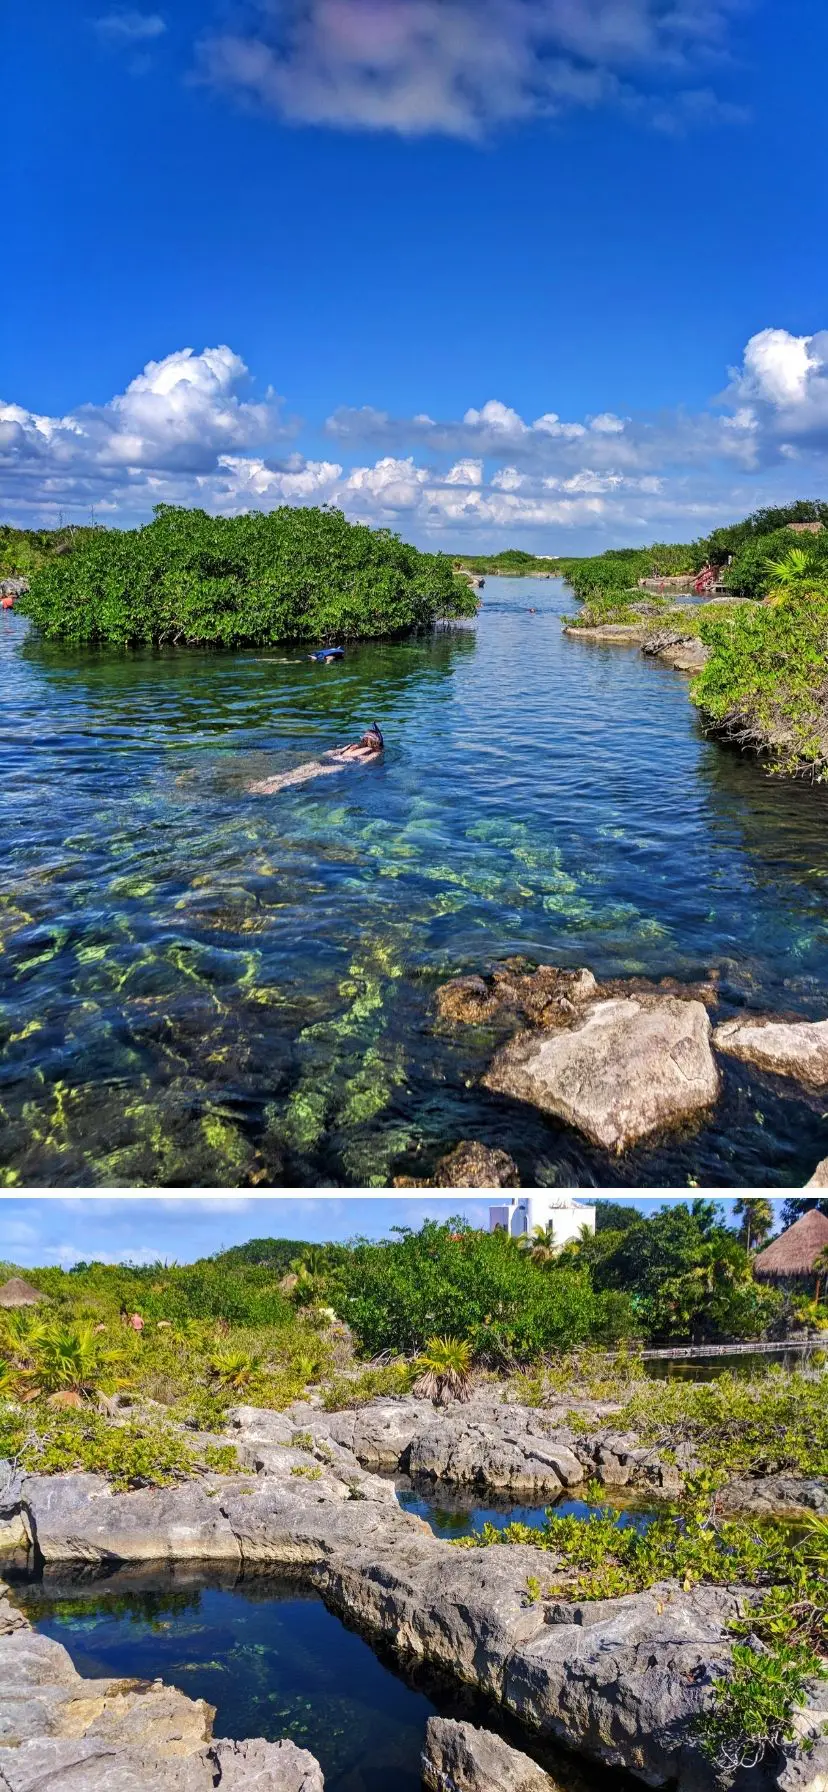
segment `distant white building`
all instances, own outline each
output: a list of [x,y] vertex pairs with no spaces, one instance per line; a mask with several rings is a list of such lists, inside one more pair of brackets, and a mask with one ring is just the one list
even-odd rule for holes
[[571,1240],[577,1239],[585,1226],[594,1234],[596,1226],[596,1209],[594,1204],[575,1201],[571,1195],[544,1193],[530,1196],[512,1197],[506,1202],[489,1208],[489,1231],[505,1230],[513,1237],[532,1236],[537,1228],[541,1228],[550,1236],[555,1247],[561,1248]]

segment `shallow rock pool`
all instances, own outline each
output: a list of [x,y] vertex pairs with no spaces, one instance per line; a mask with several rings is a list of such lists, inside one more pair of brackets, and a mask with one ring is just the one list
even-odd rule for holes
[[39,1630],[63,1644],[80,1673],[89,1676],[157,1677],[216,1707],[214,1734],[237,1739],[251,1736],[288,1737],[314,1754],[322,1766],[327,1792],[421,1792],[419,1762],[428,1717],[437,1712],[492,1727],[547,1766],[565,1792],[609,1792],[609,1778],[542,1748],[519,1728],[464,1690],[440,1684],[429,1674],[406,1675],[330,1612],[316,1595],[299,1592],[294,1584],[266,1578],[233,1585],[123,1574],[108,1582],[18,1587],[15,1595]]

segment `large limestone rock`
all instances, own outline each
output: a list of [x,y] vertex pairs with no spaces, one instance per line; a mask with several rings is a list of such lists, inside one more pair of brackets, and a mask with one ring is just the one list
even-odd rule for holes
[[531,1758],[510,1746],[493,1732],[474,1727],[470,1723],[436,1717],[428,1720],[425,1746],[421,1759],[422,1782],[429,1792],[557,1792],[554,1782]]
[[698,1116],[718,1098],[719,1078],[710,1047],[710,1022],[702,1003],[671,998],[638,996],[590,1002],[568,1030],[521,1033],[498,1052],[482,1082],[491,1090],[530,1103],[576,1127],[603,1149],[619,1152],[647,1136]]
[[828,1020],[816,1022],[787,1022],[774,1020],[771,1016],[728,1020],[716,1028],[713,1042],[719,1050],[754,1065],[763,1070],[794,1078],[809,1085],[820,1086],[828,1084]]
[[517,1495],[557,1497],[563,1489],[582,1484],[585,1472],[578,1458],[565,1442],[545,1436],[541,1425],[529,1428],[518,1414],[510,1423],[508,1414],[500,1424],[488,1423],[459,1414],[448,1414],[415,1437],[408,1453],[408,1471],[411,1475],[444,1481],[457,1486],[469,1485],[513,1492]]
[[218,1786],[225,1792],[323,1792],[323,1777],[315,1758],[289,1741],[269,1743],[259,1739],[243,1742],[212,1739],[213,1708],[159,1682],[81,1678],[63,1646],[32,1631],[23,1613],[16,1609],[0,1586],[0,1792],[211,1792]]
[[807,1186],[823,1188],[828,1188],[828,1156],[819,1162],[812,1175],[808,1180]]
[[20,1490],[21,1505],[34,1522],[38,1547],[45,1560],[85,1560],[91,1563],[127,1561],[220,1561],[240,1567],[240,1548],[214,1491],[222,1484],[220,1478],[207,1478],[202,1482],[116,1495],[103,1477],[81,1473],[64,1476],[24,1476]]

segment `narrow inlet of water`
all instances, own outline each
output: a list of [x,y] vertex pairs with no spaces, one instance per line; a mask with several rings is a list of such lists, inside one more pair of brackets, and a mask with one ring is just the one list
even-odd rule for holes
[[[572,1130],[480,1086],[497,1041],[494,1031],[437,1026],[432,996],[439,981],[514,953],[603,975],[719,976],[723,1006],[824,1017],[828,982],[828,790],[768,777],[755,762],[704,737],[680,674],[630,649],[565,636],[560,619],[575,603],[559,580],[491,580],[477,624],[410,641],[363,644],[326,669],[293,648],[265,653],[74,653],[40,645],[13,611],[0,616],[0,860],[0,1099],[4,1114],[3,1176],[10,1185],[387,1186],[397,1174],[427,1178],[446,1149],[465,1137],[507,1148],[529,1186],[801,1186],[828,1148],[824,1096],[726,1061],[721,1099],[703,1124],[615,1159]],[[383,761],[262,798],[248,786],[355,736],[375,716],[386,733]]]
[[105,1582],[55,1583],[18,1587],[15,1594],[40,1632],[64,1644],[79,1672],[88,1676],[157,1677],[216,1707],[214,1734],[235,1739],[288,1737],[317,1756],[330,1792],[421,1792],[420,1759],[428,1717],[440,1713],[492,1727],[548,1767],[564,1792],[610,1792],[609,1775],[582,1768],[556,1751],[547,1751],[507,1718],[464,1689],[450,1686],[425,1671],[411,1672],[375,1650],[328,1610],[317,1595],[300,1593],[295,1585],[266,1577],[233,1585],[122,1573]]
[[437,1488],[427,1482],[398,1479],[396,1485],[398,1503],[406,1511],[424,1519],[435,1535],[454,1540],[475,1535],[487,1524],[498,1531],[505,1531],[513,1522],[538,1530],[543,1530],[548,1516],[577,1518],[585,1521],[594,1515],[615,1514],[620,1529],[633,1528],[643,1532],[660,1509],[646,1503],[609,1497],[601,1504],[563,1497],[553,1504],[517,1503],[506,1496],[499,1498],[469,1490],[450,1491],[443,1484]]

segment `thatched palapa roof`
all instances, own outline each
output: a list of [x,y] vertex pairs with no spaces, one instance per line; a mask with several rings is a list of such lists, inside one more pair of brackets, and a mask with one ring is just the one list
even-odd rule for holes
[[812,1208],[776,1238],[754,1260],[754,1274],[761,1279],[785,1279],[808,1278],[816,1274],[815,1263],[821,1252],[828,1248],[828,1216]]
[[0,1288],[0,1308],[16,1308],[39,1304],[48,1298],[19,1277],[13,1277]]

